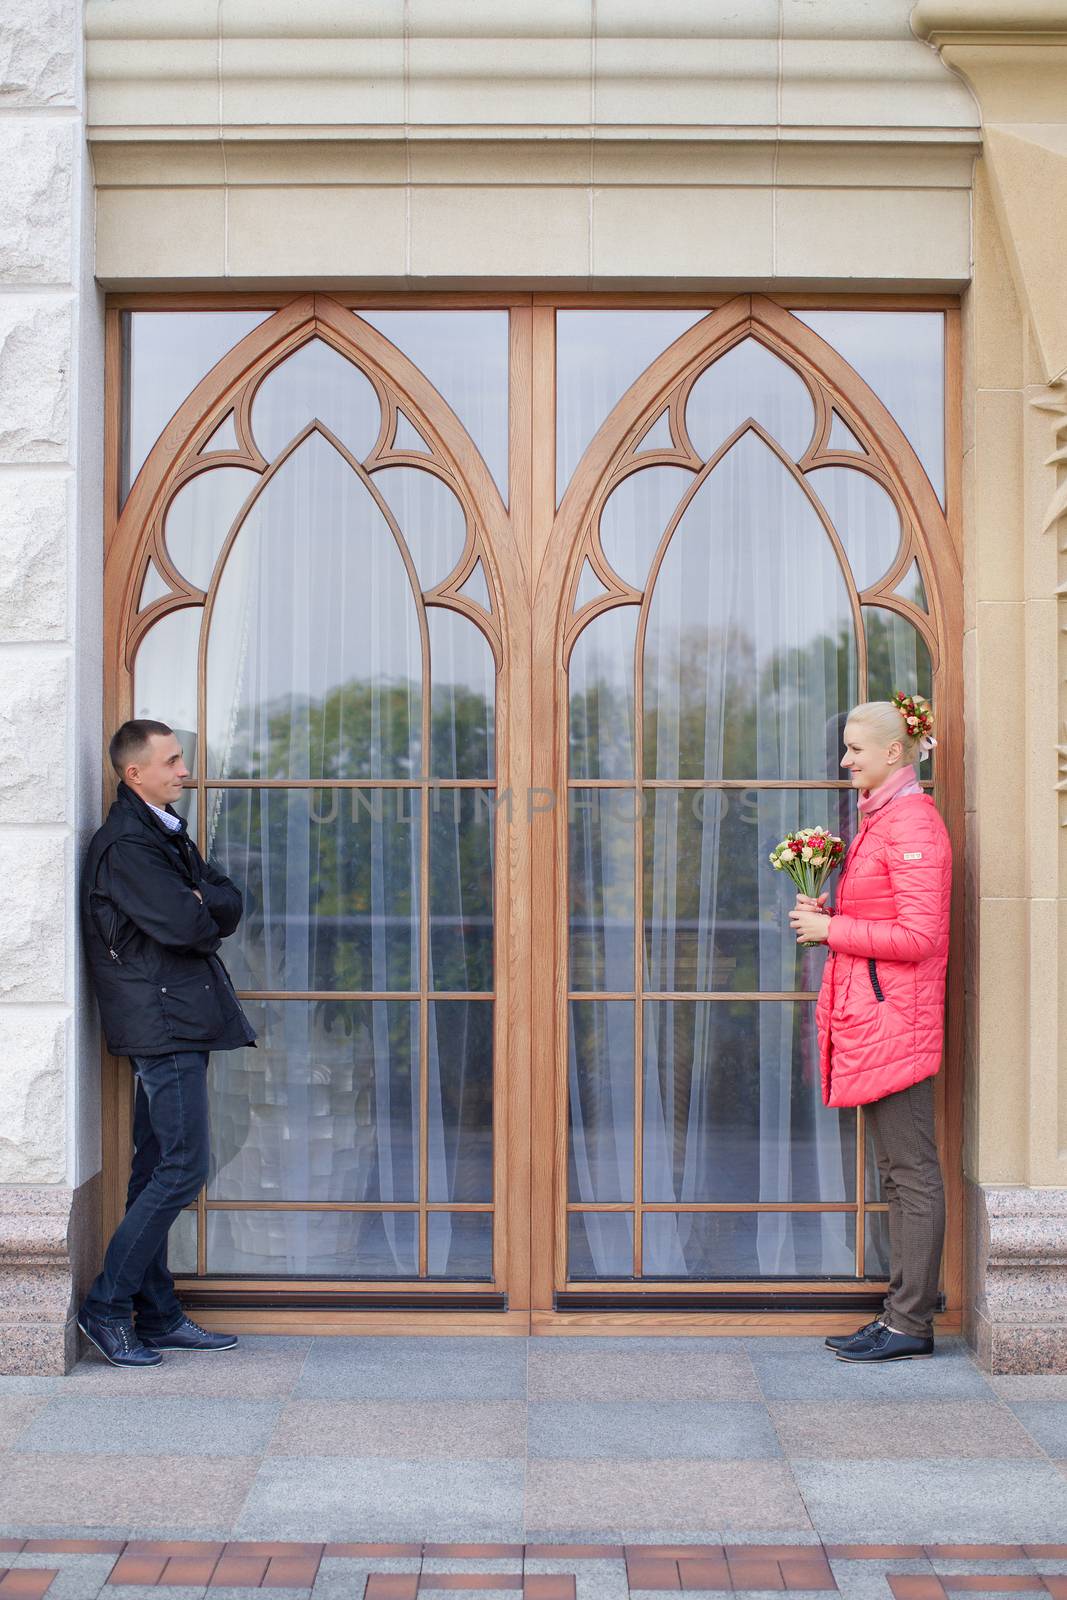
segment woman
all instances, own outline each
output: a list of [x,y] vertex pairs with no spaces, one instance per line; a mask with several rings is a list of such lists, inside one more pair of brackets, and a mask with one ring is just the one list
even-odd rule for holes
[[834,911],[825,909],[826,894],[815,900],[800,894],[789,920],[801,941],[825,942],[830,946],[816,1011],[824,1103],[835,1107],[864,1105],[889,1208],[890,1282],[881,1317],[851,1335],[825,1341],[841,1360],[879,1363],[933,1355],[933,1327],[944,1226],[944,1196],[934,1134],[933,1080],[941,1063],[951,895],[951,849],[947,831],[931,798],[920,788],[915,765],[934,746],[932,713],[926,701],[898,694],[893,701],[865,703],[852,710],[844,730],[845,753],[841,762],[859,796],[860,825],[843,867]]

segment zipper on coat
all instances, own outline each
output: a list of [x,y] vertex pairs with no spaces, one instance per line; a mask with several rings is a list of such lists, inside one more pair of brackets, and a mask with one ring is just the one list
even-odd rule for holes
[[883,1002],[885,997],[880,985],[877,970],[876,962],[874,958],[868,958],[868,969],[873,991],[878,1002]]

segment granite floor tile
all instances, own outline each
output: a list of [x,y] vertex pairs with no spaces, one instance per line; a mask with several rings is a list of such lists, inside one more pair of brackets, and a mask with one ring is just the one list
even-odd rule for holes
[[258,1455],[266,1449],[281,1410],[280,1401],[162,1397],[142,1398],[82,1398],[52,1397],[20,1436],[15,1451],[74,1453],[134,1457],[202,1455],[217,1457]]
[[[159,1588],[154,1586],[132,1585],[121,1585],[110,1588],[103,1600],[203,1600],[207,1592],[204,1587],[174,1586]],[[49,1590],[49,1600],[53,1592]]]
[[929,1559],[934,1572],[943,1575],[994,1575],[1009,1574],[1032,1575],[1037,1572],[1033,1562],[1024,1557],[1002,1561],[986,1558],[978,1560],[964,1560],[931,1554]]
[[789,1457],[878,1460],[948,1457],[966,1459],[988,1457],[1002,1459],[1036,1457],[1040,1454],[1026,1430],[999,1401],[878,1401],[865,1404],[842,1401],[770,1401],[767,1406],[784,1454]]
[[11,1449],[23,1434],[38,1412],[48,1404],[49,1396],[45,1394],[5,1395],[0,1392],[0,1451]]
[[344,1401],[319,1399],[289,1401],[282,1411],[268,1453],[273,1456],[326,1455],[412,1459],[489,1459],[522,1457],[526,1449],[526,1408],[522,1401]]
[[651,1341],[622,1339],[583,1341],[549,1339],[532,1342],[529,1355],[529,1396],[531,1400],[756,1401],[761,1398],[749,1358],[735,1342],[706,1340],[662,1341],[659,1349],[646,1348]]
[[814,1527],[826,1543],[904,1543],[1036,1542],[1056,1540],[1067,1526],[1067,1483],[1047,1461],[992,1461],[914,1460],[880,1463],[876,1471],[857,1471],[852,1463],[793,1459],[792,1469]]
[[821,1341],[808,1338],[756,1338],[748,1341],[749,1353],[762,1394],[766,1399],[838,1400],[860,1405],[869,1400],[917,1400],[994,1399],[993,1392],[960,1341],[943,1340],[933,1360],[907,1362],[875,1367],[856,1365],[837,1360]]
[[1053,1401],[1007,1399],[1007,1405],[1023,1427],[1041,1449],[1054,1459],[1067,1459],[1067,1400]]
[[9,1375],[0,1375],[0,1397],[42,1395],[61,1392],[68,1379],[61,1377],[28,1377]]
[[[309,1600],[314,1592],[312,1588],[274,1587],[212,1586],[207,1590],[205,1600]],[[170,1590],[156,1590],[155,1600],[169,1600]],[[350,1591],[350,1600],[358,1600],[359,1591]],[[113,1600],[123,1600],[123,1593],[117,1590]]]
[[517,1338],[441,1337],[373,1337],[320,1339],[313,1345],[294,1393],[294,1398],[369,1399],[414,1401],[425,1399],[524,1400],[526,1391],[526,1340]]
[[584,1532],[599,1539],[607,1529],[644,1529],[638,1540],[650,1538],[649,1530],[728,1530],[760,1527],[770,1533],[810,1528],[810,1522],[787,1466],[779,1461],[644,1460],[640,1461],[571,1460],[529,1460],[527,1476],[526,1516],[529,1539],[542,1537],[541,1530],[566,1529],[577,1538]]
[[63,1393],[73,1395],[105,1394],[133,1398],[149,1396],[173,1396],[232,1397],[246,1400],[287,1398],[295,1385],[314,1342],[311,1338],[242,1335],[237,1348],[214,1355],[168,1353],[159,1367],[133,1373],[107,1365],[95,1352],[81,1361],[63,1384]]
[[746,1459],[779,1456],[778,1441],[763,1405],[749,1402],[645,1401],[594,1402],[568,1401],[530,1402],[527,1447],[531,1458],[568,1459],[583,1458],[654,1459]]
[[[829,1563],[833,1575],[844,1600],[893,1600],[885,1577],[888,1563],[859,1559],[831,1559]],[[892,1561],[892,1572],[902,1575],[930,1576],[933,1570],[930,1561],[924,1558],[903,1558]]]
[[197,1458],[194,1471],[187,1457],[164,1455],[139,1459],[136,1473],[117,1469],[114,1457],[109,1455],[9,1452],[0,1463],[0,1530],[13,1526],[45,1537],[172,1537],[187,1531],[191,1537],[226,1536],[259,1467],[259,1457]]
[[1022,1400],[1045,1401],[1067,1400],[1067,1373],[1054,1374],[1016,1375],[1012,1374],[988,1375],[987,1380],[996,1393],[1006,1400]]
[[327,1457],[269,1458],[262,1463],[237,1524],[235,1538],[281,1538],[336,1540],[415,1540],[516,1541],[522,1538],[522,1465],[511,1461],[429,1463],[422,1461]]
[[420,1596],[425,1595],[425,1600],[516,1600],[522,1593],[521,1589],[485,1588],[453,1588],[437,1591],[430,1590],[424,1591],[420,1588]]

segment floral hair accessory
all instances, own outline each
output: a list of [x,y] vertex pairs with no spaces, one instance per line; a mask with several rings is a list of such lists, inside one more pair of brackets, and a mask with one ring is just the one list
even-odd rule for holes
[[926,759],[932,749],[936,747],[937,741],[933,735],[934,721],[933,713],[928,701],[920,696],[909,696],[898,690],[892,697],[892,702],[904,718],[909,736],[918,739],[921,760]]

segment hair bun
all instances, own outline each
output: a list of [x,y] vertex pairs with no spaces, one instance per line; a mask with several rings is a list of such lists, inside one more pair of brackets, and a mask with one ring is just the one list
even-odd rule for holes
[[937,745],[933,736],[934,718],[931,706],[923,697],[907,695],[898,690],[892,697],[892,703],[904,718],[908,736],[918,740],[924,755]]

